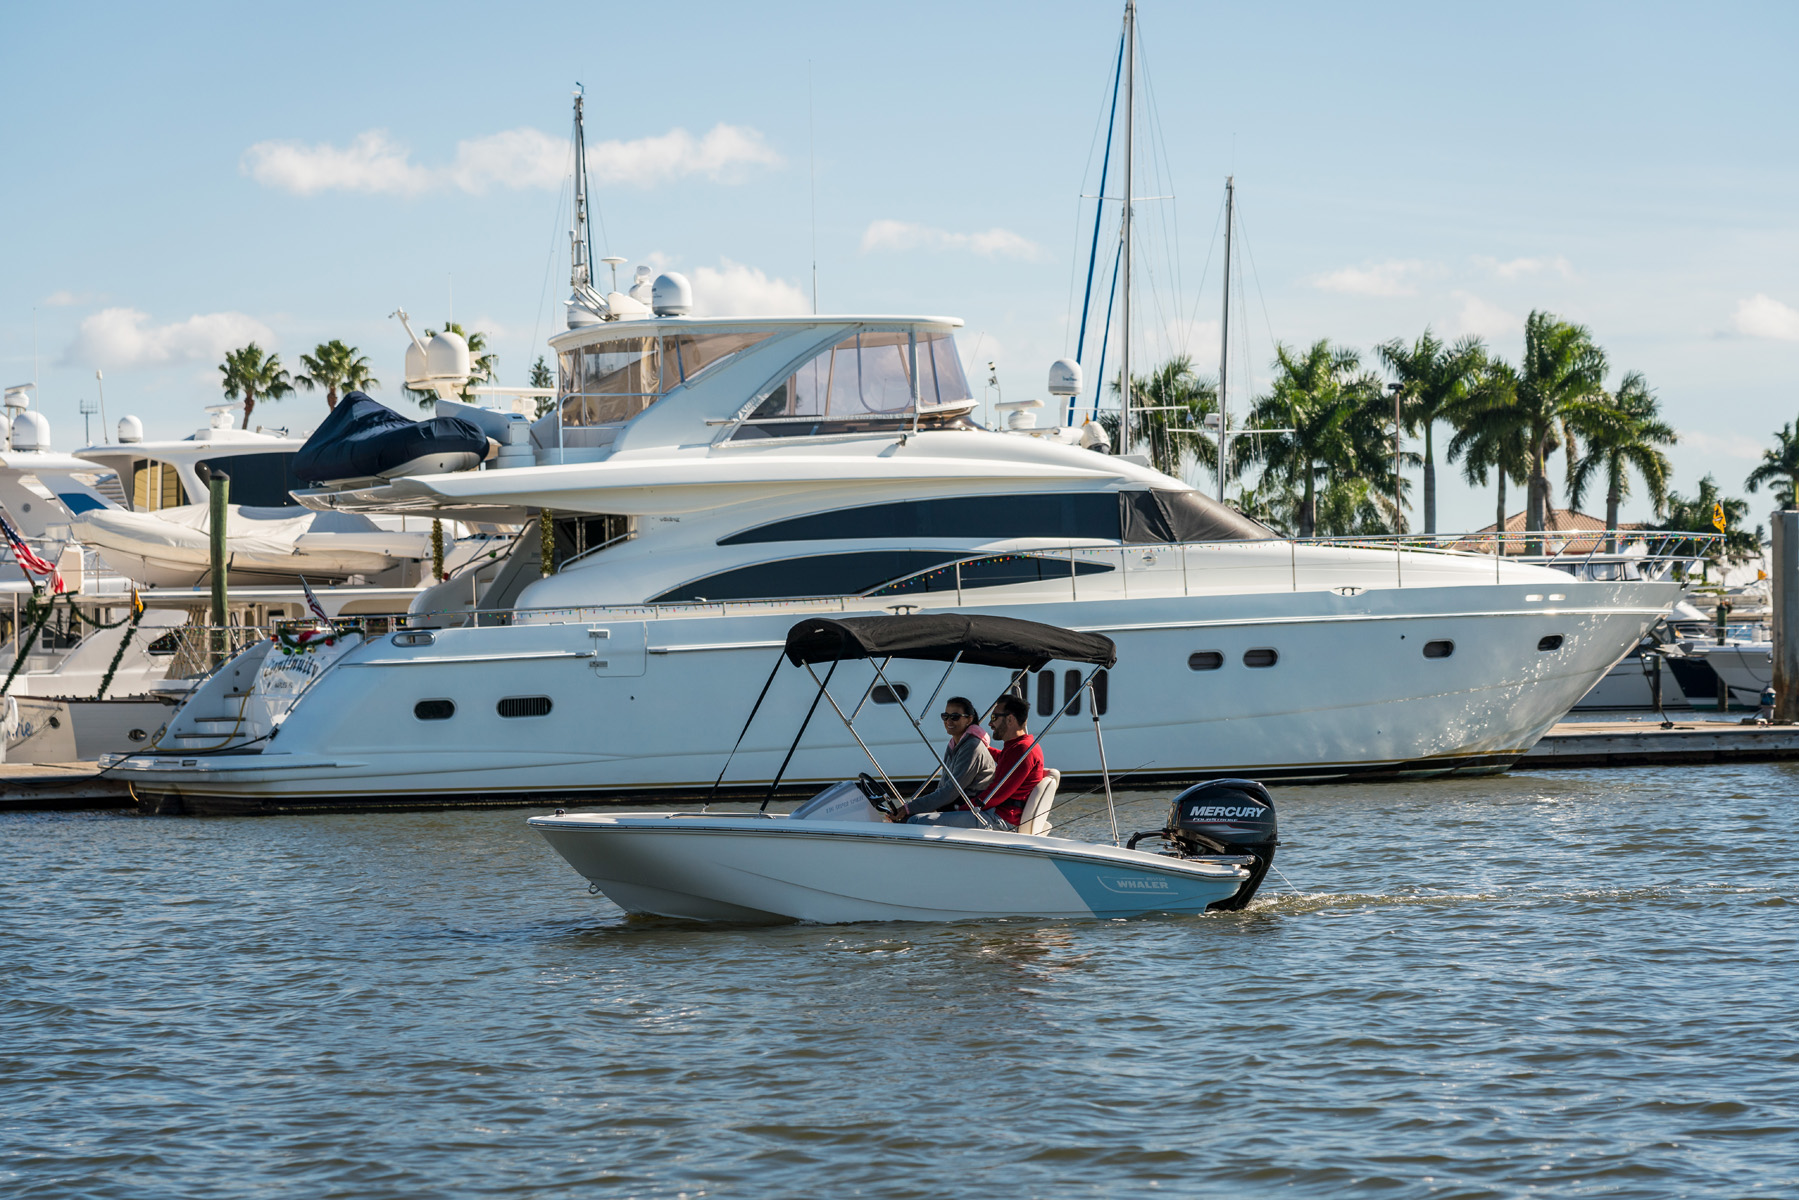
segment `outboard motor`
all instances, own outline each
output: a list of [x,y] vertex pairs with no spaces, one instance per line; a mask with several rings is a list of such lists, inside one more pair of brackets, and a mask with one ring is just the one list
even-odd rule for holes
[[1278,844],[1276,812],[1271,795],[1261,783],[1242,779],[1225,779],[1200,783],[1179,794],[1172,802],[1165,828],[1133,834],[1128,844],[1131,848],[1143,837],[1160,837],[1182,857],[1249,855],[1254,861],[1249,865],[1250,877],[1234,896],[1209,906],[1209,911],[1234,911],[1244,909],[1252,900],[1271,864]]

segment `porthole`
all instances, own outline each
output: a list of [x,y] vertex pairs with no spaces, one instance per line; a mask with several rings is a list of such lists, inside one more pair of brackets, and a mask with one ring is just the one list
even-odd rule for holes
[[1273,667],[1278,661],[1278,652],[1272,648],[1254,648],[1245,652],[1243,656],[1243,662],[1246,667],[1255,668],[1266,668]]
[[148,739],[148,733],[144,730],[140,728],[132,728],[127,735],[128,739],[133,742],[142,742]]
[[414,707],[414,716],[421,721],[446,720],[454,716],[455,706],[453,701],[446,699],[420,700]]
[[498,715],[504,718],[538,717],[548,715],[552,709],[551,698],[544,696],[503,697],[497,704]]
[[1426,643],[1423,648],[1423,656],[1428,659],[1440,659],[1450,657],[1454,652],[1454,642],[1449,640],[1434,640]]
[[1195,671],[1208,671],[1220,669],[1224,663],[1224,657],[1221,652],[1213,651],[1202,651],[1191,654],[1187,661],[1189,669]]
[[1543,636],[1536,645],[1539,652],[1553,651],[1559,649],[1563,643],[1563,634]]
[[885,685],[878,685],[872,690],[871,698],[875,704],[889,705],[906,701],[910,695],[909,686],[903,683],[898,683],[891,686]]

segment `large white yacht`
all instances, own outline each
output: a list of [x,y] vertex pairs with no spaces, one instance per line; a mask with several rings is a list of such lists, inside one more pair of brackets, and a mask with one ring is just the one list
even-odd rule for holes
[[[522,538],[480,601],[485,612],[370,638],[351,633],[301,649],[263,641],[201,686],[151,748],[116,763],[140,794],[179,798],[191,808],[276,809],[325,801],[382,803],[704,791],[713,785],[789,627],[807,612],[981,611],[1100,632],[1118,642],[1121,666],[1096,680],[1111,767],[1140,781],[1224,775],[1313,778],[1504,769],[1571,707],[1678,597],[1679,585],[1645,577],[1591,580],[1481,554],[1285,539],[1141,462],[1083,447],[1077,429],[979,428],[948,318],[885,316],[701,319],[685,316],[685,280],[663,276],[653,308],[595,299],[556,337],[560,401],[545,418],[495,417],[491,435],[507,451],[476,469],[441,474],[337,480],[295,493],[310,509],[519,521],[549,509],[556,550],[545,574],[537,538]],[[937,710],[922,676],[876,690],[870,665],[842,663],[862,697],[859,731],[883,760],[921,778],[931,766],[910,725]],[[801,742],[784,778],[806,788],[863,770],[864,747],[819,723]],[[748,727],[723,786],[773,779],[787,749],[784,723],[768,719]],[[1066,717],[1045,750],[1065,776],[1097,775],[1099,746]],[[1040,714],[1083,702],[1056,671],[1019,681]],[[777,678],[762,704],[777,714],[812,702],[813,687]],[[980,704],[1014,682],[1004,671],[975,668]]]

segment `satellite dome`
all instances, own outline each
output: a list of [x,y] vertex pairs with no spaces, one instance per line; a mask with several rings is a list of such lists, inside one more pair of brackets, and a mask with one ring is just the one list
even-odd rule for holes
[[37,451],[50,449],[50,429],[48,420],[41,411],[20,411],[13,419],[11,427],[11,448],[18,451]]
[[1081,394],[1083,383],[1083,372],[1078,362],[1067,357],[1055,361],[1049,369],[1048,390],[1051,395],[1066,396],[1075,396]]
[[143,440],[144,430],[143,423],[137,416],[127,415],[121,418],[117,425],[117,441],[122,444],[131,444],[138,443]]
[[406,384],[410,386],[423,386],[428,376],[425,350],[415,341],[410,341],[405,352],[405,366],[404,375]]
[[692,309],[692,287],[685,276],[676,272],[666,272],[656,277],[651,290],[651,306],[655,316],[686,316]]
[[467,342],[462,336],[452,331],[447,330],[434,336],[427,345],[426,354],[427,376],[432,379],[466,379],[471,373],[471,358]]

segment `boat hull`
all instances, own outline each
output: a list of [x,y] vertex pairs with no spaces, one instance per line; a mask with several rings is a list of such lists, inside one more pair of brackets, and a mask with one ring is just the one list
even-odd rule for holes
[[1198,913],[1235,894],[1250,876],[1241,866],[1173,858],[1056,838],[984,831],[743,817],[654,814],[584,814],[532,818],[530,822],[574,869],[626,911],[697,920],[769,922],[950,921],[1007,917],[1103,919],[1166,913]]
[[[379,807],[704,793],[723,772],[725,789],[755,789],[776,776],[815,684],[802,670],[779,672],[759,716],[727,763],[734,740],[794,620],[804,614],[786,606],[763,615],[572,614],[560,623],[439,630],[428,647],[378,639],[344,653],[268,728],[249,720],[250,753],[221,746],[188,720],[232,717],[242,701],[190,702],[157,753],[132,755],[115,768],[141,795],[172,798],[171,810],[273,812],[315,807]],[[1668,604],[1674,584],[1569,582],[1553,604],[1527,586],[1406,589],[1352,597],[1321,593],[1201,596],[995,607],[983,610],[1102,633],[1117,642],[1120,663],[1101,679],[1106,748],[1112,770],[1138,783],[1238,776],[1284,781],[1498,772],[1515,761],[1616,663]],[[788,786],[812,789],[867,769],[867,757],[826,708],[819,711],[785,770]],[[936,764],[897,705],[867,701],[856,721],[864,740],[895,778],[924,778]],[[1045,738],[1045,754],[1073,783],[1100,771],[1086,699]],[[1056,668],[1026,679],[1036,732],[1071,698],[1069,673]],[[1011,681],[1007,671],[958,666],[944,693],[991,699]],[[914,713],[937,685],[937,666],[894,663],[887,679],[908,689]],[[831,687],[849,710],[874,682],[870,663],[841,663]],[[541,696],[545,715],[519,719],[500,715],[500,701]],[[449,700],[455,708],[447,720],[420,719],[418,705]],[[1278,651],[1272,669],[1249,666],[1258,647]],[[697,744],[691,734],[695,712],[717,733]],[[1425,657],[1434,640],[1453,642],[1450,657]],[[1199,653],[1213,651],[1222,667],[1196,670]]]

